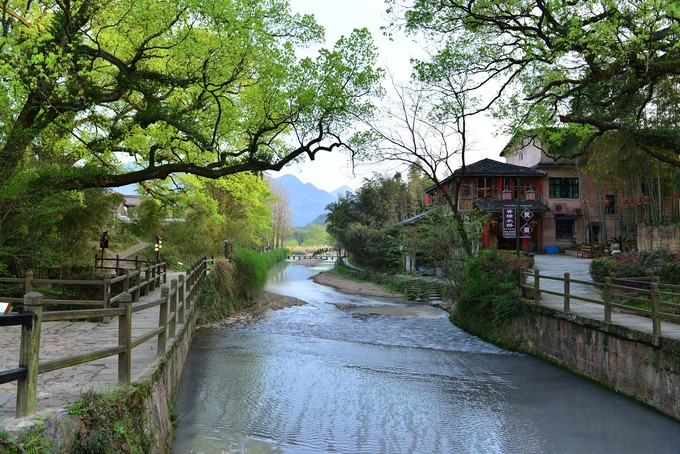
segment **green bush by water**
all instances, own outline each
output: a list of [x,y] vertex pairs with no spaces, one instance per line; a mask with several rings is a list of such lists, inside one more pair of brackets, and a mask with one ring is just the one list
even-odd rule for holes
[[197,303],[201,312],[198,322],[202,324],[208,323],[228,317],[236,311],[249,307],[261,293],[266,283],[267,271],[275,264],[287,258],[287,252],[283,249],[277,249],[264,253],[260,253],[246,249],[237,249],[234,253],[231,261],[223,260],[215,260],[212,271],[205,281],[203,289],[198,299]]
[[522,311],[522,305],[520,301],[519,280],[520,271],[529,268],[529,260],[523,257],[519,258],[494,249],[481,251],[478,256],[469,258],[465,266],[461,295],[456,304],[456,309],[453,317],[456,323],[473,332],[484,337],[488,338],[494,326]]

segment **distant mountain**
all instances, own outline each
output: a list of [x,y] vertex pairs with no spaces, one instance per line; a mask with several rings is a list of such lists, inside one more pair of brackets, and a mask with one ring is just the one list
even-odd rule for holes
[[350,193],[354,192],[352,188],[346,185],[344,185],[339,188],[335,190],[330,193],[334,198],[333,202],[334,201],[337,200],[338,197],[343,196],[348,192],[350,192]]
[[288,204],[291,211],[293,227],[302,227],[311,223],[326,212],[325,207],[330,203],[337,201],[339,196],[353,190],[348,186],[343,186],[330,193],[320,189],[310,183],[303,183],[295,176],[287,174],[271,179],[284,190],[288,198]]

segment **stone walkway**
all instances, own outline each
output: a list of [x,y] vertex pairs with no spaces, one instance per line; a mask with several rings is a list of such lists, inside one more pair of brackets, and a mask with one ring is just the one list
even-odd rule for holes
[[[534,268],[540,270],[540,276],[563,277],[565,272],[570,273],[570,279],[592,282],[589,272],[589,266],[592,260],[559,254],[544,254],[535,256],[535,263]],[[630,314],[619,313],[615,309],[612,313],[612,324],[623,326],[645,333],[652,334],[653,330],[651,318]],[[581,301],[570,298],[570,312],[591,319],[604,321],[604,305]],[[598,287],[582,284],[571,284],[570,289],[570,294],[586,298],[602,301],[602,293]],[[541,299],[541,305],[563,311],[564,307],[564,298],[556,295],[542,294]],[[661,322],[661,336],[680,340],[680,325],[667,322]],[[564,289],[563,281],[550,280],[541,278],[540,283],[541,288],[563,293]],[[533,278],[529,278],[529,283],[533,282]]]
[[[38,375],[37,412],[56,410],[79,399],[82,393],[89,390],[102,391],[116,387],[118,379],[117,355],[91,362]],[[71,355],[118,345],[118,322],[116,318],[110,323],[78,322],[43,322],[41,330],[40,360],[44,361],[62,358]],[[156,354],[158,338],[154,338],[134,348],[132,352],[132,381],[135,382],[147,377],[155,370],[159,360]],[[19,354],[20,326],[0,327],[0,363],[3,370],[11,369],[18,367]],[[0,385],[0,427],[10,428],[22,422],[14,417],[15,413],[17,386],[16,381]],[[159,307],[133,314],[132,334],[134,338],[145,334],[158,326],[159,316]],[[140,299],[135,305],[160,299],[160,287]],[[180,273],[167,273],[167,284],[177,277]],[[173,339],[168,339],[167,348],[171,347]],[[177,326],[178,333],[181,325]]]

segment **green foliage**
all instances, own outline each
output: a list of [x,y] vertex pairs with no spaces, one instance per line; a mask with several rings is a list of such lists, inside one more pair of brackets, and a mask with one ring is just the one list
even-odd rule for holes
[[270,265],[268,259],[263,255],[255,251],[244,249],[238,249],[234,252],[233,261],[236,268],[236,284],[239,291],[237,295],[247,301],[253,301],[259,292],[263,289],[266,282],[267,272]]
[[[423,193],[422,188],[407,181],[403,181],[400,173],[392,177],[378,176],[365,180],[363,185],[354,193],[348,193],[340,197],[338,201],[327,205],[329,212],[327,230],[336,241],[339,248],[345,249],[363,265],[376,269],[392,269],[400,265],[400,257],[398,231],[393,227],[400,222],[420,212],[423,207]],[[417,176],[411,175],[412,181]]]
[[569,135],[579,139],[581,147],[596,139],[621,134],[629,138],[634,146],[677,167],[680,148],[677,102],[680,93],[674,68],[680,56],[677,44],[680,34],[677,0],[643,0],[632,2],[601,0],[584,0],[576,2],[477,1],[459,0],[419,0],[415,2],[388,0],[396,24],[403,24],[407,31],[424,34],[429,40],[433,51],[429,60],[416,63],[414,71],[419,81],[443,91],[440,97],[441,112],[449,119],[459,118],[449,100],[463,98],[470,101],[469,110],[487,111],[490,102],[496,116],[506,122],[511,135],[530,128],[555,134],[554,143],[563,143],[564,136],[554,130],[555,125],[566,124]]
[[297,243],[297,245],[306,247],[328,245],[330,240],[329,234],[326,230],[325,226],[316,224],[311,224],[304,227],[293,229],[291,236]]
[[205,281],[202,291],[197,300],[197,306],[200,311],[199,324],[209,323],[230,316],[236,311],[249,307],[264,288],[268,269],[277,263],[286,259],[287,255],[286,250],[278,249],[261,254],[251,250],[237,249],[234,253],[231,263],[225,260],[215,260],[212,270]]
[[103,394],[90,391],[83,394],[80,401],[70,407],[69,411],[79,415],[81,427],[70,453],[91,453],[95,452],[104,454],[124,452],[144,454],[153,450],[154,442],[149,433],[149,415],[145,414],[143,408],[140,404],[143,399],[144,390],[140,387],[134,386],[128,386]]
[[8,273],[22,275],[28,269],[64,267],[76,265],[90,264],[98,247],[98,238],[102,231],[107,230],[113,223],[115,209],[122,199],[120,195],[106,192],[102,190],[88,190],[79,192],[75,191],[55,193],[40,199],[27,196],[11,203],[0,203],[0,260],[4,265]]
[[[332,49],[323,49],[302,59],[297,51],[323,40],[323,30],[312,17],[292,13],[287,0],[217,0],[207,5],[202,2],[113,1],[77,7],[59,2],[46,2],[28,7],[13,3],[4,5],[0,89],[0,186],[19,195],[30,189],[43,193],[58,189],[110,187],[162,179],[174,175],[199,175],[213,179],[245,171],[275,170],[298,157],[341,148],[350,138],[355,116],[368,114],[372,109],[370,97],[380,92],[381,71],[375,67],[376,53],[369,33],[364,28],[340,39]],[[122,154],[134,161],[136,166],[125,165],[119,160]],[[299,143],[291,144],[288,137],[295,137]]]
[[0,452],[10,454],[42,454],[48,452],[52,452],[53,448],[53,442],[48,438],[44,436],[44,431],[45,427],[42,423],[38,428],[27,431],[20,436],[19,439],[14,439],[5,431],[0,428]]
[[529,261],[523,257],[517,258],[514,254],[506,253],[493,249],[488,249],[480,252],[479,256],[471,257],[465,263],[464,279],[461,286],[462,292],[456,303],[454,318],[464,326],[469,327],[475,332],[488,334],[493,326],[520,312],[522,307],[519,301],[519,277],[521,270],[529,269]]
[[347,278],[358,281],[367,281],[375,283],[392,292],[403,295],[407,300],[428,299],[433,291],[439,295],[450,299],[450,288],[447,283],[425,281],[421,279],[403,275],[369,272],[361,272],[346,268],[339,261],[336,262],[334,271]]
[[200,325],[210,323],[224,318],[230,315],[229,310],[229,302],[223,301],[216,288],[216,284],[212,278],[209,275],[204,281],[203,286],[196,300],[196,305],[199,311],[199,316],[197,322]]
[[658,277],[662,283],[674,285],[680,285],[680,254],[659,250],[655,251],[626,252],[615,256],[595,259],[590,263],[590,274],[594,281],[602,283],[606,277],[620,278],[623,277],[637,277],[654,276]]

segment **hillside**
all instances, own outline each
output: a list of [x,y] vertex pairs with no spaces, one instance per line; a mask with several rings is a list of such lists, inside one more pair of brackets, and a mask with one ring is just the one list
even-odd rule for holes
[[310,183],[303,183],[296,177],[292,175],[284,175],[271,179],[284,190],[288,198],[288,202],[292,217],[292,227],[302,227],[314,221],[316,218],[325,213],[325,209],[328,204],[336,201],[339,196],[353,190],[348,186],[343,186],[329,193],[317,187]]

